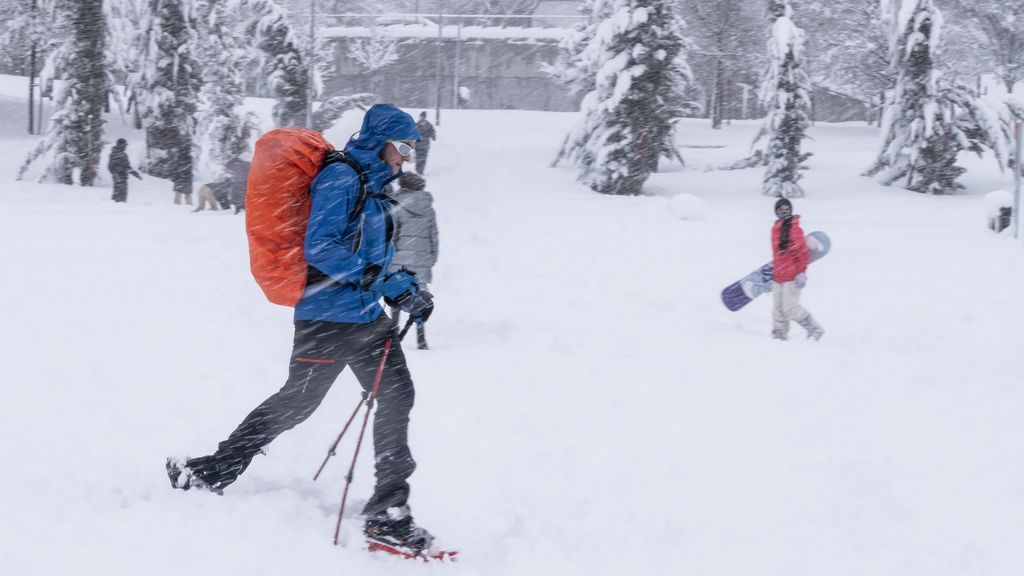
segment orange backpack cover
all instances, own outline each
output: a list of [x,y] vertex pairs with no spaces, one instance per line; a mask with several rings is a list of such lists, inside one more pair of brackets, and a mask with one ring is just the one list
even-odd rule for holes
[[252,274],[268,299],[273,303],[293,307],[300,301],[306,282],[307,264],[304,258],[304,243],[311,206],[310,185],[321,168],[325,153],[333,148],[320,133],[309,129],[281,128],[266,133],[257,140],[247,182],[246,202],[246,225]]

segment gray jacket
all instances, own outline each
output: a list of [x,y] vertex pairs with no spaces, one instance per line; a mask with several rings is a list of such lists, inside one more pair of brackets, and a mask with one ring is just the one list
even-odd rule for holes
[[427,190],[413,190],[402,188],[393,197],[397,203],[392,212],[395,226],[393,241],[396,250],[389,271],[395,271],[404,267],[415,273],[422,280],[428,283],[432,281],[431,268],[436,264],[438,257],[438,232],[435,212],[432,205],[432,196]]

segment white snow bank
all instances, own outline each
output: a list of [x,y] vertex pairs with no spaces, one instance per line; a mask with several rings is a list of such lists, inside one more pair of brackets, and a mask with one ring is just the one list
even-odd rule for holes
[[682,220],[703,220],[706,218],[707,208],[704,202],[698,197],[692,194],[686,193],[680,193],[672,197],[669,203],[669,210],[673,215]]

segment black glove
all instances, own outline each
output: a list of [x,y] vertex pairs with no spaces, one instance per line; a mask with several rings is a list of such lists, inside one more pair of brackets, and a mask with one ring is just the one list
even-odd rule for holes
[[141,175],[136,171],[135,172],[134,170],[129,173],[136,178],[141,181],[142,179]]
[[424,288],[406,298],[404,304],[400,304],[401,309],[407,312],[412,319],[418,324],[422,324],[426,322],[432,313],[434,307],[432,294]]

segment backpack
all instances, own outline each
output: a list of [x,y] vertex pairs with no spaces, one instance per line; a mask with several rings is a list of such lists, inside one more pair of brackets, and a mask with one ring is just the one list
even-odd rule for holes
[[341,151],[335,150],[320,133],[309,129],[281,128],[266,133],[257,140],[247,180],[246,207],[246,230],[249,246],[251,272],[269,301],[276,304],[294,307],[302,297],[310,267],[304,259],[304,244],[311,205],[310,186],[317,174],[327,165],[341,161],[353,168],[360,180],[357,202],[347,218],[350,224],[361,214],[366,201],[366,174],[355,160]]

